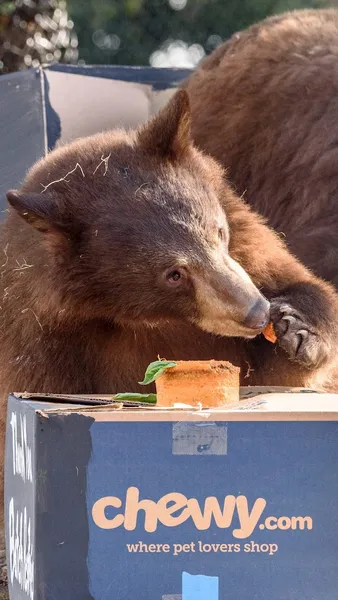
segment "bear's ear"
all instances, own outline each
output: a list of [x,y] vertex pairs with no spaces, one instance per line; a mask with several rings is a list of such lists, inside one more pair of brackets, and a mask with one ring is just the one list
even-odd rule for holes
[[191,144],[190,131],[190,105],[188,95],[186,91],[180,89],[173,97],[165,108],[140,130],[138,137],[138,141],[143,149],[152,154],[156,154],[164,158],[178,159],[185,153]]
[[7,199],[9,203],[17,212],[21,217],[36,229],[43,233],[49,233],[64,232],[64,225],[56,203],[54,199],[49,194],[29,193],[24,193],[14,190],[10,190],[7,194]]

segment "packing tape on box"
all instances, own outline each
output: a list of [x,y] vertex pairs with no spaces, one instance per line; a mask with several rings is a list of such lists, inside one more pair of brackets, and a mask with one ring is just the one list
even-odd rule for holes
[[218,424],[214,423],[197,422],[175,422],[172,427],[172,455],[227,455],[227,425],[223,423]]
[[183,571],[182,576],[182,600],[219,600],[219,579],[217,576],[191,575]]

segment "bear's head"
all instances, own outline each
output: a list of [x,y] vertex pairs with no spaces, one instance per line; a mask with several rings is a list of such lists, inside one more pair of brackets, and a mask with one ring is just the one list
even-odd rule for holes
[[243,269],[229,254],[230,231],[222,203],[226,194],[234,193],[228,187],[221,169],[215,161],[199,152],[191,143],[189,102],[186,92],[178,91],[164,110],[135,132],[113,131],[78,140],[54,151],[32,168],[21,190],[8,192],[8,201],[15,212],[8,218],[17,220],[16,212],[27,222],[23,226],[31,229],[29,251],[44,253],[47,266],[42,276],[50,282],[49,294],[56,298],[64,313],[75,319],[106,319],[124,326],[146,325],[155,327],[172,320],[190,321],[206,331],[219,335],[252,337],[262,330],[269,318],[269,305]]

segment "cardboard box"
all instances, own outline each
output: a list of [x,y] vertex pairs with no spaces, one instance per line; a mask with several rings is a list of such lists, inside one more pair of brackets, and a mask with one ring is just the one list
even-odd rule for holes
[[338,526],[337,509],[338,487],[338,396],[309,393],[268,393],[264,390],[243,389],[241,404],[225,411],[171,410],[104,405],[106,398],[52,397],[10,397],[8,410],[5,501],[8,573],[11,598],[15,600],[280,600],[338,600]]

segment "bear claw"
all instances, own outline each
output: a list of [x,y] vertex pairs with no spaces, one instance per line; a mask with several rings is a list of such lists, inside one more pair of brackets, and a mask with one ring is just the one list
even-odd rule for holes
[[328,353],[328,349],[327,345],[310,324],[306,322],[306,318],[296,311],[291,305],[277,299],[271,301],[271,319],[274,325],[277,338],[279,344],[292,360],[296,361],[308,368],[314,368],[319,366],[327,357]]

